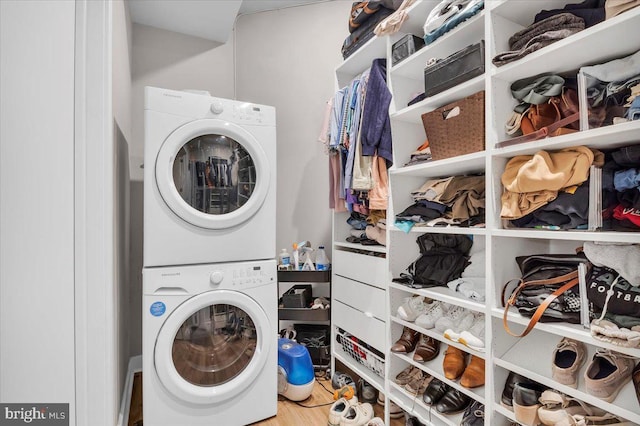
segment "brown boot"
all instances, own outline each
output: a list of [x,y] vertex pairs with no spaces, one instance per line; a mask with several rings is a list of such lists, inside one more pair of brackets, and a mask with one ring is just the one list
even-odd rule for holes
[[427,362],[432,360],[437,357],[439,353],[440,345],[440,341],[436,340],[431,337],[427,336],[421,333],[413,356],[413,360],[419,362]]
[[446,378],[451,380],[455,380],[459,378],[463,373],[465,369],[466,365],[465,357],[466,353],[461,350],[457,348],[452,346],[448,346],[445,355],[443,362],[443,370]]
[[460,381],[460,385],[467,388],[473,388],[485,385],[485,360],[474,355],[472,355],[470,361],[465,370],[462,376]]
[[404,353],[409,353],[415,350],[416,345],[419,337],[419,333],[411,328],[404,326],[402,334],[399,340],[389,349],[393,352]]

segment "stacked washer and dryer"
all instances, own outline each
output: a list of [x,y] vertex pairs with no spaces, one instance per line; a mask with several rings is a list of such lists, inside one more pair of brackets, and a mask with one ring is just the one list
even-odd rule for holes
[[176,91],[147,87],[145,91],[144,251],[143,272],[143,417],[146,426],[245,425],[275,415],[277,410],[277,288],[275,250],[276,133],[275,108],[211,97],[207,94]]

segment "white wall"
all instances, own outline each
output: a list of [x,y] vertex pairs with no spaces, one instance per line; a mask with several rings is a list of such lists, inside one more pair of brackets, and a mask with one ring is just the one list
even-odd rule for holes
[[71,425],[75,425],[74,270],[74,78],[75,2],[27,1],[4,1],[0,2],[0,149],[0,289],[0,402],[70,403]]
[[132,54],[132,25],[129,14],[129,8],[123,0],[112,0],[113,20],[113,65],[113,108],[114,118],[118,125],[125,140],[128,141],[132,140],[132,74],[131,70]]
[[348,33],[348,18],[352,2],[333,1],[241,16],[236,23],[236,80],[237,99],[276,106],[277,117],[278,150],[277,189],[277,245],[274,249],[274,255],[282,248],[290,249],[293,242],[308,240],[315,246],[324,243],[329,254],[331,247],[331,213],[329,209],[328,160],[318,139],[326,101],[334,94],[334,68],[343,61],[339,50]]
[[130,355],[141,354],[142,310],[142,268],[143,222],[143,195],[142,168],[144,149],[144,86],[153,86],[177,90],[188,89],[207,90],[214,96],[233,99],[234,91],[234,74],[233,33],[227,43],[222,45],[211,41],[133,23],[132,52],[132,137],[129,141],[130,156],[131,186],[130,208],[131,212],[130,295]]

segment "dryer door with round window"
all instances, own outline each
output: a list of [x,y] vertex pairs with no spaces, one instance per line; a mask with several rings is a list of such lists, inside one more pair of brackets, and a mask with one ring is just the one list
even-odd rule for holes
[[167,318],[158,335],[154,351],[154,357],[156,372],[166,390],[183,401],[199,404],[214,403],[232,398],[248,388],[256,379],[265,365],[272,339],[268,336],[262,325],[270,323],[264,311],[253,299],[241,293],[224,290],[218,290],[200,294],[184,302]]
[[193,225],[207,229],[226,229],[240,224],[251,218],[261,207],[268,192],[270,173],[266,154],[255,138],[247,131],[236,125],[222,120],[204,119],[188,123],[172,132],[164,142],[157,157],[155,168],[156,179],[159,191],[164,201],[177,216]]

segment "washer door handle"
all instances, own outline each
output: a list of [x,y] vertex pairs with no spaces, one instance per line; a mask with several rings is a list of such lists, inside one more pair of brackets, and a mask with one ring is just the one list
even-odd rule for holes
[[153,292],[154,295],[181,295],[188,294],[188,291],[186,289],[179,287],[160,287]]

